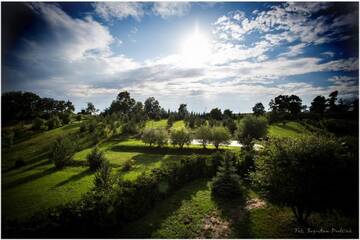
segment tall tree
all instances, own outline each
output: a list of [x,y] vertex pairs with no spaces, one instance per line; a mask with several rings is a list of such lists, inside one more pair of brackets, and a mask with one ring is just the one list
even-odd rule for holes
[[222,113],[220,109],[219,108],[215,108],[211,110],[210,113],[210,118],[216,120],[222,120]]
[[86,114],[90,114],[91,115],[97,112],[98,111],[95,107],[93,103],[89,102],[88,101],[87,106],[85,110]]
[[329,94],[329,98],[327,100],[327,110],[330,112],[336,112],[337,108],[336,104],[338,93],[338,91],[333,91],[333,92]]
[[130,93],[126,91],[124,91],[119,93],[115,101],[113,101],[109,109],[109,114],[116,113],[129,114],[136,103],[136,101],[132,98],[130,97]]
[[145,102],[144,104],[144,108],[145,112],[150,119],[160,119],[161,109],[161,108],[158,101],[153,97],[149,97]]
[[179,118],[183,120],[184,119],[188,116],[189,112],[188,114],[187,105],[185,104],[180,104],[179,109],[178,107],[178,112]]
[[310,112],[321,114],[323,114],[325,112],[326,108],[326,98],[323,96],[316,96],[311,103],[310,110]]
[[262,103],[260,102],[258,103],[256,103],[254,107],[252,109],[255,116],[259,116],[264,114],[265,113],[265,109]]

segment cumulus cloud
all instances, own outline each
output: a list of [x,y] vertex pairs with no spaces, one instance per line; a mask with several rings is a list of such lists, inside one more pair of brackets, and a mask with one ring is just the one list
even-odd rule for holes
[[132,17],[137,20],[139,21],[143,17],[145,12],[142,3],[134,2],[98,2],[93,4],[95,11],[99,16],[108,21],[114,18],[117,19],[123,19],[128,17]]
[[187,15],[189,12],[191,8],[191,4],[187,2],[155,2],[153,7],[152,10],[154,14],[160,16],[165,19],[170,17],[173,16],[180,16]]

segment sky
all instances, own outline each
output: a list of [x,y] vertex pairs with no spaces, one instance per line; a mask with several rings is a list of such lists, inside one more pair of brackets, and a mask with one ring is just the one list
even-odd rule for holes
[[312,99],[318,95],[326,95],[337,89],[341,98],[350,99],[358,96],[359,76],[359,26],[358,3],[312,2],[305,3],[267,2],[88,2],[39,3],[1,2],[2,18],[2,56],[1,71],[2,91],[32,91],[40,96],[72,101],[79,112],[89,102],[93,102],[97,108],[102,110],[110,105],[120,91],[129,91],[132,97],[141,102],[153,95],[165,109],[176,110],[181,103],[186,103],[188,110],[198,112],[209,111],[213,108],[230,109],[236,112],[250,112],[255,103],[262,102],[267,110],[270,99],[282,94],[295,94],[301,97],[304,104],[310,106]]

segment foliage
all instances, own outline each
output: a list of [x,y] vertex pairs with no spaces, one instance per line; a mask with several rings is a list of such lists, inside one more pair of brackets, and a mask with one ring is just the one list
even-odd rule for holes
[[71,121],[71,114],[69,113],[64,113],[60,114],[60,117],[63,124],[69,124]]
[[267,135],[268,125],[267,120],[263,117],[246,116],[241,120],[237,134],[237,138],[239,142],[240,143],[244,144],[247,146],[251,146],[251,142],[255,139],[259,139],[263,138]]
[[223,126],[227,128],[230,132],[232,134],[234,134],[237,129],[237,126],[235,122],[232,118],[226,117],[223,121]]
[[316,96],[311,103],[310,110],[310,112],[318,113],[319,114],[323,114],[325,112],[326,108],[326,100],[324,96]]
[[122,171],[128,171],[132,169],[135,163],[136,162],[132,159],[129,159],[125,161],[122,166]]
[[210,114],[210,118],[214,120],[220,120],[218,121],[222,120],[222,113],[220,109],[219,108],[215,108],[211,110],[209,114]]
[[283,112],[290,113],[293,117],[297,116],[297,114],[301,112],[302,106],[302,101],[298,96],[294,95],[289,95],[291,96],[285,95],[279,95],[270,101],[269,105],[271,110],[274,112]]
[[346,213],[350,213],[356,208],[358,203],[357,196],[357,152],[345,148],[334,139],[318,136],[316,136],[293,139],[274,139],[269,142],[269,146],[266,149],[256,161],[256,171],[253,175],[255,185],[261,189],[263,196],[273,203],[283,206],[287,206],[291,208],[296,218],[300,223],[304,223],[312,212],[318,212],[325,213],[332,210],[342,211]]
[[75,152],[75,146],[73,140],[68,137],[60,137],[56,139],[51,148],[49,159],[54,163],[56,168],[60,169],[66,166],[71,160]]
[[210,128],[204,125],[198,128],[195,133],[195,138],[200,140],[202,144],[204,149],[205,149],[207,144],[210,143],[211,139],[211,133]]
[[32,129],[37,130],[43,130],[47,129],[46,122],[47,121],[41,118],[38,117],[36,118],[32,121]]
[[264,107],[262,103],[260,102],[258,103],[256,103],[254,107],[252,109],[255,116],[258,116],[266,114],[264,113],[266,112]]
[[160,108],[159,102],[153,97],[149,97],[151,98],[146,99],[144,105],[144,110],[146,114],[150,119],[154,119],[159,120],[160,118],[161,106]]
[[58,116],[57,115],[53,115],[47,122],[48,129],[50,130],[56,128],[61,127],[61,122]]
[[155,137],[156,135],[155,139],[156,137],[155,143],[156,143],[158,147],[162,147],[163,145],[167,144],[168,140],[168,135],[167,131],[163,128],[158,128],[154,131],[156,132]]
[[187,105],[185,104],[180,104],[178,111],[178,116],[180,120],[181,120],[185,119],[188,115],[189,113],[187,109]]
[[145,128],[143,131],[142,136],[142,140],[145,144],[149,144],[150,146],[150,147],[154,144],[156,143],[156,129],[154,128]]
[[211,128],[211,142],[218,150],[219,145],[222,144],[229,144],[229,143],[231,136],[229,132],[226,128],[222,127],[215,127]]
[[[111,174],[111,167],[109,161],[107,161],[103,156],[101,161],[98,161],[99,165],[96,169],[97,169],[96,173],[95,174],[94,182],[95,188],[104,190],[108,190],[112,188],[113,180],[113,178]],[[97,153],[100,154],[101,152]]]
[[2,131],[2,146],[8,148],[12,146],[14,142],[14,137],[15,135],[14,131],[10,130],[6,131]]
[[180,128],[182,129],[175,129],[171,131],[171,136],[170,134],[171,142],[174,146],[177,145],[182,149],[185,144],[187,145],[191,144],[192,138],[192,137],[191,133],[186,130],[185,128]]
[[84,122],[83,121],[80,125],[79,132],[80,130],[80,133],[86,132],[87,130],[87,124]]
[[216,175],[212,181],[212,194],[218,197],[228,198],[235,197],[241,195],[243,191],[240,183],[240,179],[236,172],[234,165],[238,160],[238,156],[234,153],[227,150],[223,155],[219,155],[222,157],[218,171]]
[[167,127],[165,128],[169,129],[173,126],[175,119],[175,118],[174,114],[170,114],[167,120]]
[[99,148],[94,148],[87,156],[87,161],[89,165],[89,168],[94,171],[95,170],[99,169],[102,163],[102,162],[106,161],[106,159],[103,152],[98,149]]
[[134,121],[129,121],[125,122],[122,126],[122,132],[124,133],[135,134],[139,132],[139,129],[137,125]]

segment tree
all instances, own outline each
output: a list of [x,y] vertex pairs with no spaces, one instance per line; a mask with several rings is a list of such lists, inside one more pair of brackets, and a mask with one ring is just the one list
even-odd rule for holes
[[87,159],[89,166],[89,168],[92,170],[96,170],[100,168],[102,163],[105,161],[106,161],[106,159],[103,152],[98,149],[99,148],[95,148],[87,155]]
[[323,114],[325,112],[326,108],[326,98],[323,96],[316,96],[311,103],[310,110],[310,112],[321,114]]
[[287,101],[288,107],[288,111],[294,116],[301,112],[302,108],[302,101],[299,97],[295,95],[292,95],[288,97]]
[[156,119],[156,120],[160,119],[161,109],[161,108],[158,101],[153,97],[149,97],[145,102],[144,104],[144,108],[145,112],[150,119]]
[[174,114],[169,114],[169,116],[167,120],[167,129],[170,129],[172,127],[175,120],[175,118]]
[[195,133],[195,138],[196,138],[201,141],[203,148],[205,149],[207,144],[210,143],[211,139],[211,129],[207,126],[203,125],[198,128]]
[[245,116],[241,121],[236,135],[239,142],[251,149],[253,139],[258,139],[266,137],[268,128],[268,124],[266,119],[263,117]]
[[260,102],[258,103],[256,103],[254,107],[252,109],[255,116],[260,116],[264,114],[265,113],[265,109],[262,103]]
[[157,128],[155,131],[156,135],[155,133],[155,139],[156,137],[155,143],[159,146],[157,147],[161,147],[165,145],[166,143],[167,145],[168,139],[168,132],[163,128]]
[[178,111],[179,118],[182,120],[186,118],[187,117],[189,113],[187,109],[187,105],[185,104],[180,104]]
[[95,174],[94,181],[95,188],[103,190],[107,190],[111,189],[113,182],[113,177],[111,173],[111,166],[109,162],[110,161],[105,160],[107,161],[102,161],[99,168],[97,170]]
[[174,146],[178,145],[181,150],[185,144],[187,145],[191,144],[192,138],[191,134],[184,128],[180,128],[182,129],[176,129],[172,130],[170,137],[171,138],[171,142]]
[[233,118],[233,112],[229,109],[225,109],[223,113],[224,117],[227,118]]
[[333,210],[337,210],[349,214],[357,208],[358,204],[357,156],[358,152],[348,149],[334,139],[327,137],[314,136],[292,139],[283,138],[281,139],[272,139],[264,152],[256,159],[256,170],[253,176],[253,181],[266,199],[271,203],[290,207],[299,223],[305,224],[308,218],[312,212],[324,213]]
[[327,100],[327,111],[332,112],[336,112],[337,110],[336,102],[337,100],[338,91],[334,91],[329,94],[329,98]]
[[130,93],[126,91],[125,91],[118,93],[116,100],[112,102],[109,109],[108,110],[109,114],[115,113],[119,113],[127,115],[128,114],[129,114],[136,103],[134,99],[130,97]]
[[142,140],[145,144],[149,144],[150,148],[154,143],[155,145],[156,139],[156,132],[155,128],[145,128],[142,135]]
[[93,103],[89,102],[88,101],[87,106],[85,110],[85,113],[91,115],[97,112],[98,111],[95,107]]
[[230,141],[231,136],[229,132],[226,128],[222,127],[215,127],[211,128],[211,141],[214,146],[215,146],[217,150],[220,144],[225,144],[225,145],[229,144],[229,139]]
[[241,195],[243,191],[240,182],[240,178],[236,173],[236,169],[233,164],[238,161],[237,156],[234,152],[226,151],[224,155],[219,155],[221,156],[220,165],[218,169],[217,175],[213,179],[211,185],[211,190],[214,195],[219,197],[228,198],[235,197]]
[[55,140],[55,141],[52,146],[50,153],[49,159],[53,162],[56,168],[59,169],[65,167],[71,160],[75,152],[75,146],[73,142],[70,138],[66,137],[60,137]]
[[210,118],[216,120],[220,120],[218,121],[222,120],[222,113],[220,109],[219,108],[215,108],[211,110],[210,113]]
[[223,121],[223,126],[227,128],[230,132],[232,134],[234,134],[235,130],[236,132],[237,126],[234,120],[231,118],[226,117]]

